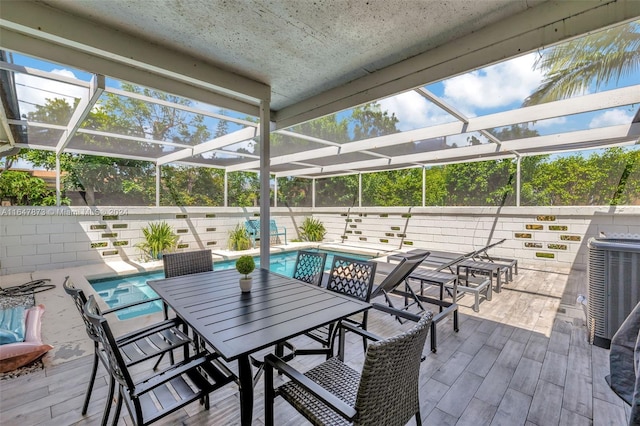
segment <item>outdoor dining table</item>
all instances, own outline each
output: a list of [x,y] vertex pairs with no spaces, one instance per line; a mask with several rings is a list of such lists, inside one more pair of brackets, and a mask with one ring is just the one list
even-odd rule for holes
[[241,425],[250,425],[252,421],[254,394],[250,354],[257,351],[277,344],[316,328],[342,319],[370,308],[370,304],[263,269],[253,271],[253,287],[250,293],[241,293],[238,282],[241,275],[235,269],[201,273],[151,281],[147,283],[196,334],[221,355],[226,362],[237,361],[240,392]]

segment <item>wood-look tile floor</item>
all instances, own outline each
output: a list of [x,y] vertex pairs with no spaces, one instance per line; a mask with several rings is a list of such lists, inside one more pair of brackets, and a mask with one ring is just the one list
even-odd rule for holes
[[[609,367],[608,350],[588,344],[583,310],[576,302],[577,293],[585,293],[586,274],[582,271],[558,271],[521,268],[519,274],[489,301],[482,300],[478,314],[472,311],[473,298],[468,294],[460,300],[460,332],[454,333],[450,318],[438,324],[438,353],[430,353],[428,341],[424,351],[426,358],[421,366],[420,395],[423,425],[564,425],[625,425],[628,421],[629,408],[609,388],[605,380]],[[100,423],[107,392],[107,381],[104,369],[99,368],[93,397],[86,417],[80,414],[91,365],[91,356],[78,359],[13,379],[0,381],[0,425],[91,425]],[[237,385],[231,384],[212,395],[210,411],[204,411],[198,403],[194,403],[162,420],[159,424],[212,425],[239,425],[239,405]],[[383,336],[393,335],[411,324],[400,324],[388,315],[372,310],[369,329]],[[305,425],[305,420],[279,399],[275,406],[276,425]],[[349,336],[346,362],[358,369],[363,360],[362,342],[355,336]],[[263,384],[261,379],[255,390],[254,425],[264,425]],[[303,371],[322,361],[321,356],[296,357],[293,363]],[[122,413],[119,424],[133,424],[127,413]],[[299,346],[314,345],[301,336],[294,341]]]

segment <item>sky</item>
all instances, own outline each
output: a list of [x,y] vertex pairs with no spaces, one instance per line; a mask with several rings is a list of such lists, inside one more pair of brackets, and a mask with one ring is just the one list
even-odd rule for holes
[[[426,88],[463,114],[470,118],[519,108],[525,98],[535,91],[544,79],[543,73],[534,66],[535,60],[544,51],[531,53],[426,86]],[[390,113],[394,113],[399,120],[397,127],[404,131],[455,121],[450,115],[414,91],[410,91],[378,101],[382,108]],[[530,129],[535,129],[542,135],[630,123],[637,109],[636,105],[540,121],[528,124]],[[69,95],[68,99],[86,94],[86,89],[21,74],[16,74],[17,88],[23,114],[34,110],[36,104],[42,104],[45,97],[58,97],[63,93]],[[14,55],[14,63],[89,82],[93,75],[81,71],[19,55]],[[619,82],[609,84],[600,90],[608,90],[618,87],[640,84],[640,72],[622,78]],[[458,135],[447,138],[449,144],[465,145],[468,135]],[[219,108],[194,102],[195,107],[219,113]],[[107,86],[120,88],[120,82],[107,77]],[[338,114],[340,118],[350,115],[349,110]],[[476,132],[475,136],[484,141],[487,139]],[[213,122],[209,127],[211,132],[216,132]],[[37,88],[46,86],[46,91]]]

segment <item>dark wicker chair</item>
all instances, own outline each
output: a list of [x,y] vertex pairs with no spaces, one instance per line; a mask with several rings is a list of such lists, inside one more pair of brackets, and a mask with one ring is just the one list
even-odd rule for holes
[[[369,302],[372,290],[377,263],[335,255],[333,259],[332,266],[327,284],[327,289],[339,293],[367,302]],[[322,344],[322,348],[314,349],[296,349],[295,354],[298,355],[321,354],[326,354],[328,360],[333,354],[332,345],[332,341],[334,337],[335,324],[331,324],[327,326],[318,328],[306,333],[307,336]],[[367,325],[368,313],[364,312],[360,319],[354,317],[343,320],[366,330]],[[363,337],[363,346],[366,350],[367,343],[366,338]]]
[[[190,338],[177,328],[180,323],[176,320],[166,320],[121,336],[114,340],[115,344],[119,347],[122,353],[123,361],[128,367],[158,356],[157,361],[153,368],[155,370],[165,353],[169,352],[173,365],[173,350],[184,346],[191,342]],[[63,284],[64,291],[71,296],[75,305],[84,321],[87,334],[94,343],[94,356],[91,376],[89,382],[82,411],[82,415],[86,414],[96,376],[99,356],[99,338],[91,324],[86,321],[84,310],[87,299],[83,291],[74,287],[71,278],[67,276]],[[155,301],[160,299],[152,299],[138,302],[103,311],[101,315],[112,313],[134,306]],[[113,396],[115,383],[112,379],[110,383],[109,394],[103,420],[104,425],[109,414],[110,402]],[[104,365],[108,370],[108,365]]]
[[211,271],[213,270],[212,254],[210,249],[202,250],[174,253],[171,253],[163,255],[163,261],[165,276],[166,278]]
[[198,399],[209,409],[209,393],[236,380],[235,376],[223,365],[217,362],[218,355],[205,352],[198,353],[166,368],[159,372],[135,381],[131,375],[123,351],[114,338],[107,320],[99,312],[94,297],[91,295],[84,308],[84,314],[87,322],[91,325],[101,344],[99,355],[107,366],[110,375],[119,385],[118,397],[113,424],[117,424],[121,409],[124,402],[134,423],[138,425],[148,425]]
[[[268,355],[265,359],[265,425],[270,426],[274,424],[274,401],[276,396],[280,396],[289,403],[314,425],[340,425],[344,424],[397,426],[404,425],[415,415],[417,425],[421,425],[419,394],[419,374],[422,352],[433,315],[428,311],[413,328],[397,336],[382,340],[363,330],[348,324],[340,325],[373,340],[380,340],[368,346],[362,372],[358,373],[337,358],[332,358],[302,374],[274,355]],[[273,385],[274,369],[292,379],[276,389]]]
[[[165,278],[169,278],[179,276],[199,273],[213,271],[213,267],[212,254],[210,249],[200,250],[184,252],[163,254],[163,263]],[[163,301],[163,308],[165,319],[168,319],[168,307]]]
[[323,275],[326,258],[326,253],[299,250],[297,255],[292,278],[311,284],[321,286]]

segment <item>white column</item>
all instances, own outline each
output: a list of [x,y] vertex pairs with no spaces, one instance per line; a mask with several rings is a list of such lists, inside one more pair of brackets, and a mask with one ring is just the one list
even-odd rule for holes
[[422,207],[425,207],[426,205],[426,168],[424,165],[422,168]]
[[279,206],[277,204],[278,184],[277,177],[274,177],[274,207],[275,207]]
[[223,205],[224,207],[228,207],[228,173],[225,169],[224,174],[224,198]]
[[519,207],[520,205],[521,179],[521,161],[522,157],[518,156],[516,159],[517,163],[516,188],[516,206]]
[[60,155],[58,152],[56,155],[55,173],[56,181],[56,206],[61,206],[61,179],[60,174],[61,176],[60,163]]
[[312,208],[315,208],[316,206],[316,180],[314,177],[312,180]]
[[261,101],[260,106],[260,203],[260,259],[262,268],[269,269],[270,251],[270,232],[269,228],[270,212],[270,103],[268,99]]
[[157,164],[156,165],[155,169],[156,175],[156,189],[155,193],[156,199],[155,203],[156,207],[160,207],[160,192],[161,172],[161,166]]
[[358,176],[358,206],[361,207],[362,207],[362,173],[359,173]]

